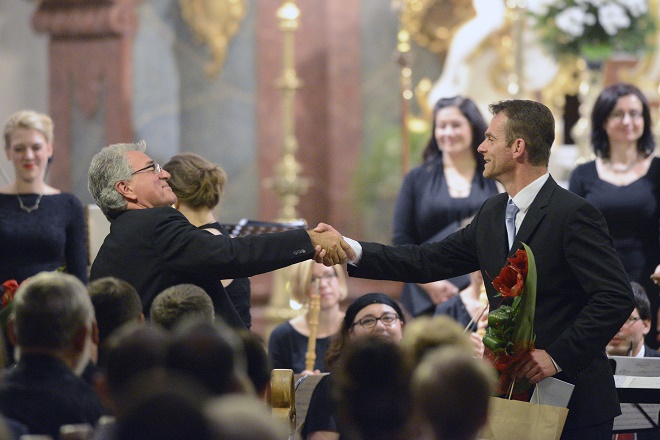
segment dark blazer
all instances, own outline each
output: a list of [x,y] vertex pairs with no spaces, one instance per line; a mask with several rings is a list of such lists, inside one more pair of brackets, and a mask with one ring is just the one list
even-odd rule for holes
[[555,376],[576,385],[570,402],[566,428],[570,429],[603,423],[621,413],[611,371],[605,352],[606,345],[630,315],[634,307],[630,284],[614,248],[601,213],[582,198],[560,187],[550,176],[531,205],[519,229],[512,251],[508,252],[507,236],[504,218],[508,195],[504,192],[485,201],[471,224],[442,241],[418,246],[386,246],[374,243],[362,243],[363,253],[357,268],[349,265],[349,275],[359,277],[425,283],[481,269],[492,310],[502,304],[490,281],[498,275],[506,260],[524,242],[529,245],[535,256],[538,276],[535,321],[536,347],[547,351],[563,371]]
[[216,313],[232,326],[243,328],[243,324],[220,281],[222,279],[243,278],[277,269],[312,258],[314,249],[306,231],[302,229],[284,232],[233,238],[223,235],[212,235],[191,225],[184,215],[170,207],[128,210],[111,221],[110,231],[93,262],[90,279],[112,276],[125,280],[136,288],[142,300],[144,312],[148,315],[151,304],[155,296],[167,287],[184,283],[196,284],[206,290],[213,300]]
[[644,345],[645,349],[644,353],[644,357],[660,357],[660,351],[658,351],[648,346],[649,345]]

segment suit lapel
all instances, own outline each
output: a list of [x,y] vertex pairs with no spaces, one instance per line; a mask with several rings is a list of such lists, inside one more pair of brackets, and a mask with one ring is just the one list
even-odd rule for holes
[[549,204],[550,198],[557,186],[556,182],[550,176],[533,201],[528,210],[517,234],[509,256],[512,256],[516,250],[522,247],[521,242],[528,243],[536,228],[546,215],[546,208]]

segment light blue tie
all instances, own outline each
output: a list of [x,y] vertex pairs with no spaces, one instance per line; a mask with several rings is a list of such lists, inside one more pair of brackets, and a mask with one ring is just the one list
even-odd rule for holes
[[519,211],[519,208],[515,204],[511,198],[507,204],[506,211],[505,220],[508,236],[508,240],[509,250],[512,246],[515,238],[516,232],[515,221],[516,215]]

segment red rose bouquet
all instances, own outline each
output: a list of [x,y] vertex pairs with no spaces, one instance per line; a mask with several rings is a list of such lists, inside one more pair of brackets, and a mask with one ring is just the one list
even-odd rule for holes
[[[490,312],[488,316],[488,327],[483,338],[485,349],[484,355],[500,373],[499,391],[502,395],[511,388],[513,382],[516,362],[527,352],[534,350],[535,335],[533,330],[536,299],[537,276],[534,255],[529,247],[523,242],[523,249],[517,251],[515,255],[509,259],[506,265],[492,282],[493,286],[502,298],[501,306]],[[524,392],[530,386],[525,379],[515,383],[514,393]],[[502,304],[506,298],[513,298],[511,305]]]
[[12,304],[16,291],[19,286],[16,280],[12,279],[4,282],[0,287],[1,302],[0,311],[0,326],[5,327],[11,313],[12,308]]

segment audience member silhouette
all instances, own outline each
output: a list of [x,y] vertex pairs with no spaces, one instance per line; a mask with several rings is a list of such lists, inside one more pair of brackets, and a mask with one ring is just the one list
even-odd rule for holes
[[15,367],[5,371],[0,379],[0,412],[10,418],[17,420],[27,426],[31,434],[45,434],[58,439],[60,425],[86,423],[93,425],[106,412],[93,388],[78,376],[89,362],[91,347],[99,338],[92,304],[86,288],[77,278],[72,275],[56,272],[44,272],[34,276],[20,286],[13,303],[14,307],[9,324],[9,336],[21,354]]
[[412,394],[416,409],[421,417],[421,426],[422,438],[430,438],[436,440],[474,440],[487,421],[489,402],[495,382],[494,369],[483,360],[475,358],[459,346],[447,346],[434,349],[425,356],[415,370],[412,381]]
[[157,295],[152,303],[150,311],[150,320],[169,330],[171,329],[184,318],[194,316],[199,317],[209,322],[213,322],[215,318],[215,313],[213,303],[210,297],[202,288],[192,284],[180,284],[168,288]]
[[105,344],[111,333],[126,323],[134,321],[139,322],[144,322],[144,316],[140,298],[135,289],[128,283],[120,279],[112,277],[104,277],[91,282],[88,289],[94,308],[99,331],[99,342],[98,365],[103,364],[106,350]]
[[354,440],[403,439],[411,438],[411,423],[412,407],[410,389],[411,366],[400,347],[390,340],[371,335],[355,339],[349,343],[333,371],[332,394],[337,404],[338,423],[347,437]]

